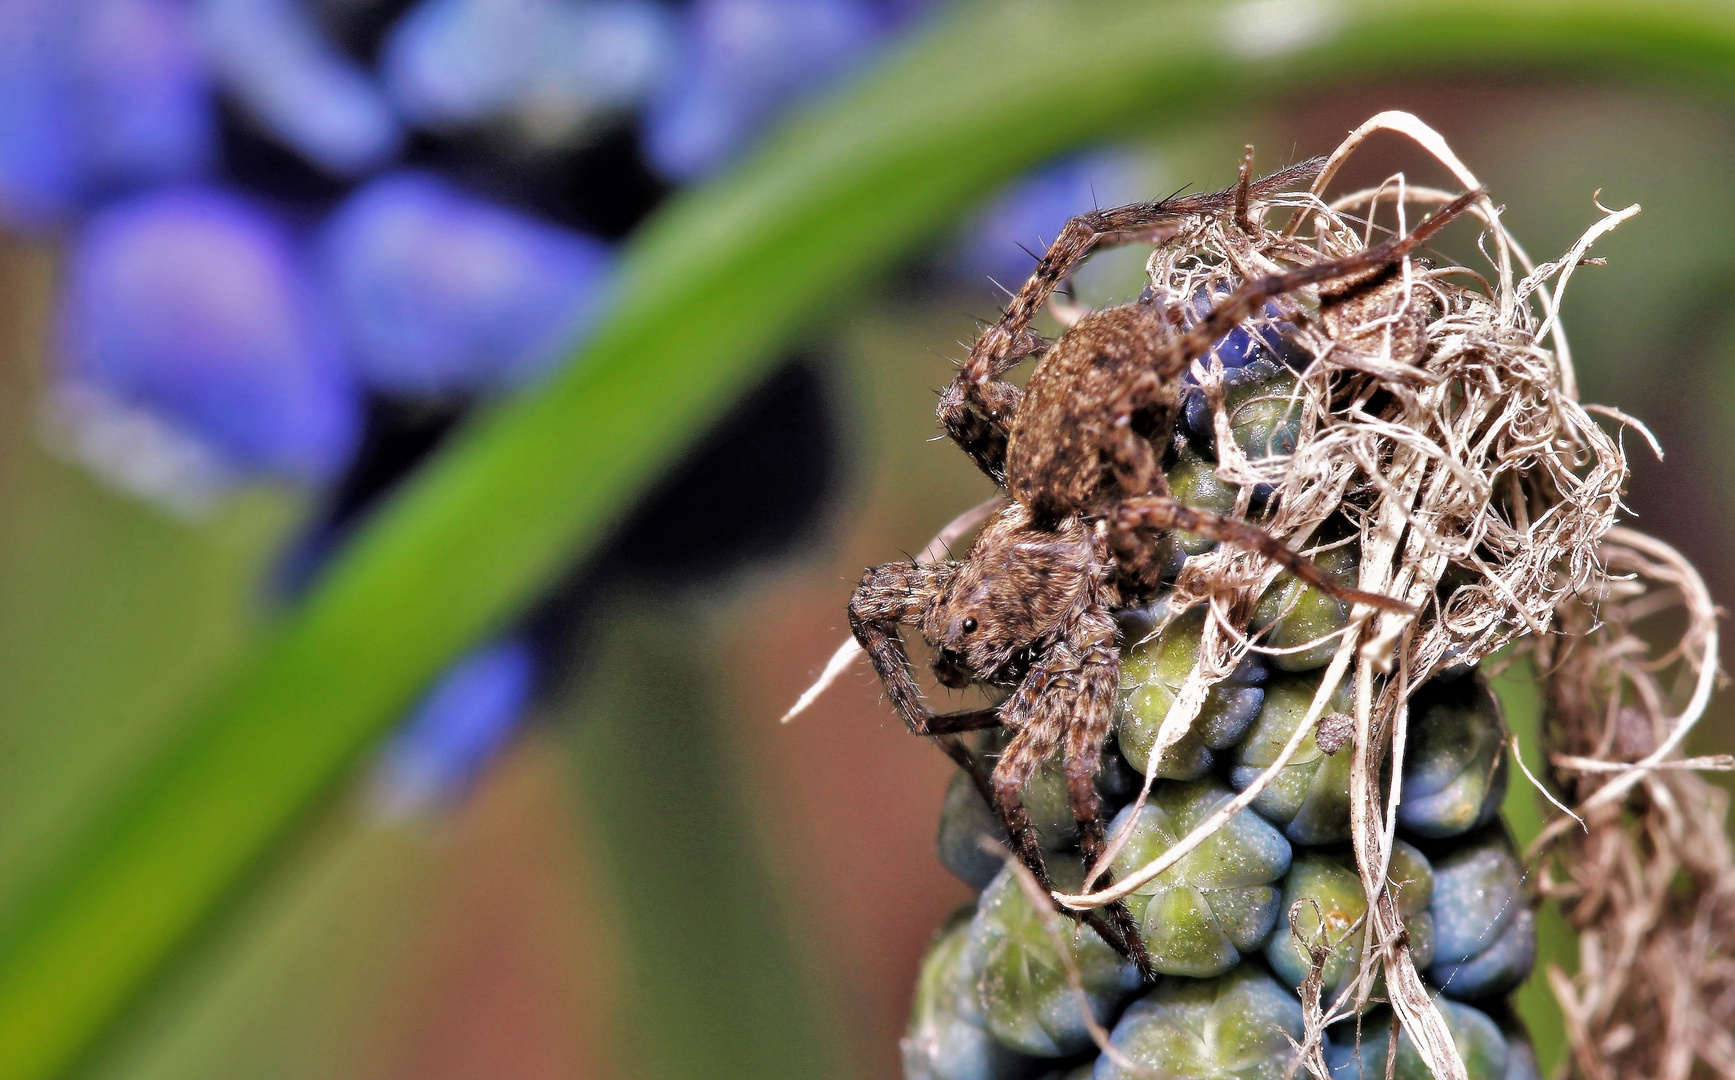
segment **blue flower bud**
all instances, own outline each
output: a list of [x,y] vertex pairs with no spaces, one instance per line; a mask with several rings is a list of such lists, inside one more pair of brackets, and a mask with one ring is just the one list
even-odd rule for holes
[[323,38],[308,7],[293,0],[202,0],[201,15],[214,62],[227,86],[255,121],[310,161],[332,174],[349,177],[384,163],[396,154],[402,139],[401,127],[386,97],[363,69],[351,62]]
[[1508,1064],[1503,1080],[1542,1080],[1541,1070],[1533,1047],[1527,1038],[1521,1033],[1506,1030],[1505,1035],[1508,1048]]
[[923,959],[910,1020],[900,1047],[905,1080],[1014,1080],[1028,1075],[1033,1062],[997,1041],[987,1031],[978,999],[981,955],[969,949],[970,920],[966,911],[944,928]]
[[[1290,1039],[1300,1040],[1305,1029],[1300,1002],[1254,964],[1243,964],[1224,976],[1210,980],[1164,979],[1153,991],[1130,1006],[1112,1031],[1111,1044],[1128,1060],[1155,1075],[1183,1080],[1282,1080],[1293,1066],[1296,1053]],[[1147,1073],[1124,1070],[1106,1053],[1096,1063],[1094,1080],[1141,1080]]]
[[249,202],[218,189],[167,189],[114,205],[91,219],[70,250],[59,316],[63,384],[153,415],[201,440],[237,472],[318,481],[329,477],[347,463],[358,437],[359,407],[351,383],[310,300],[298,253],[281,223]]
[[597,311],[611,259],[607,247],[597,241],[458,192],[434,176],[402,172],[374,181],[353,195],[329,220],[320,239],[321,264],[354,364],[366,385],[387,392],[434,396],[469,392],[522,382],[558,362]]
[[673,51],[674,26],[666,8],[643,0],[606,0],[585,4],[549,0],[422,0],[393,27],[383,48],[382,67],[385,86],[412,121],[438,130],[505,123],[529,143],[547,145],[567,144],[621,110],[635,105],[663,77]]
[[[1133,770],[1145,773],[1163,721],[1189,673],[1198,660],[1205,615],[1203,607],[1180,615],[1159,634],[1136,636],[1122,655],[1120,708],[1116,719],[1119,749]],[[1156,775],[1163,778],[1190,780],[1203,776],[1214,767],[1216,755],[1240,742],[1263,704],[1265,669],[1255,660],[1246,663],[1210,689],[1190,731],[1166,751]]]
[[1506,729],[1497,699],[1479,673],[1433,679],[1421,689],[1410,705],[1398,822],[1403,828],[1427,838],[1459,835],[1492,820],[1504,799],[1507,783]]
[[96,196],[136,186],[190,179],[209,165],[214,145],[214,107],[209,94],[209,79],[189,11],[171,0],[11,0],[0,13],[6,31],[0,34],[0,216],[13,226],[32,227],[46,224]]
[[[1286,364],[1298,368],[1305,365],[1307,355],[1287,336],[1294,332],[1294,326],[1282,318],[1282,311],[1273,303],[1267,303],[1259,315],[1238,325],[1216,341],[1203,363],[1209,369],[1213,357],[1225,370],[1227,390],[1254,381],[1273,378],[1275,365]],[[1203,391],[1193,390],[1187,394],[1184,418],[1188,432],[1205,447],[1213,446],[1214,422]],[[1186,313],[1188,326],[1202,319],[1231,292],[1224,284],[1211,293],[1202,288],[1193,294]],[[1185,380],[1190,385],[1196,383],[1190,367]],[[1228,412],[1232,419],[1235,412],[1232,407]]]
[[[1310,959],[1296,931],[1310,944],[1316,941],[1330,949],[1323,967],[1323,991],[1328,1003],[1353,980],[1359,971],[1366,930],[1367,899],[1352,853],[1328,854],[1315,851],[1297,855],[1283,885],[1282,910],[1293,915],[1295,926],[1280,925],[1264,951],[1273,971],[1288,985],[1299,987],[1309,970]],[[1425,969],[1433,956],[1433,925],[1429,905],[1434,886],[1431,864],[1420,851],[1400,841],[1394,844],[1388,876],[1417,966]],[[1383,974],[1375,984],[1376,995],[1383,985]]]
[[[1478,1009],[1457,1002],[1435,998],[1457,1050],[1464,1063],[1469,1080],[1510,1080],[1511,1056],[1507,1041],[1494,1021]],[[1340,1024],[1326,1050],[1326,1059],[1334,1080],[1383,1080],[1387,1075],[1388,1044],[1391,1022],[1389,1011],[1382,1010],[1379,1016],[1362,1021],[1360,1045],[1356,1046],[1353,1022]],[[1433,1080],[1430,1073],[1406,1030],[1399,1035],[1393,1080]]]
[[490,643],[461,658],[435,683],[385,749],[378,766],[377,788],[387,814],[400,815],[455,801],[467,791],[517,727],[534,688],[537,667],[534,647],[526,639],[514,637]]
[[[1032,904],[1009,866],[984,890],[970,929],[969,948],[981,957],[979,1000],[987,1029],[1004,1045],[1032,1057],[1062,1057],[1085,1050],[1092,1044],[1079,1001],[1068,980],[1066,968],[1045,927],[1043,915]],[[1137,969],[1113,950],[1093,929],[1049,912],[1060,924],[1070,960],[1079,969],[1091,1013],[1097,1022],[1106,1022],[1141,984]],[[1057,854],[1048,859],[1048,868],[1058,888],[1077,889],[1085,871],[1077,859]]]
[[866,0],[696,0],[689,11],[677,62],[671,65],[669,79],[653,100],[644,121],[645,151],[652,164],[669,179],[690,180],[711,172],[733,158],[793,100],[831,80],[864,57],[882,39],[888,24]]
[[[1306,845],[1334,843],[1349,839],[1349,779],[1354,751],[1347,746],[1328,756],[1318,747],[1316,730],[1304,735],[1296,753],[1255,798],[1252,808],[1280,827],[1291,842]],[[1291,676],[1272,680],[1266,685],[1263,704],[1250,732],[1238,747],[1229,779],[1236,790],[1244,790],[1272,764],[1306,715],[1320,683],[1317,676]],[[1326,712],[1349,712],[1348,690],[1340,686],[1326,707]]]
[[1443,993],[1458,999],[1471,1000],[1503,994],[1517,987],[1529,974],[1535,962],[1537,949],[1535,917],[1523,888],[1524,873],[1503,829],[1495,826],[1434,861],[1435,890],[1431,906],[1434,922],[1435,959],[1428,971],[1429,978]]
[[[1125,899],[1129,911],[1138,921],[1156,970],[1165,974],[1202,978],[1222,974],[1265,942],[1278,918],[1280,892],[1276,884],[1290,868],[1291,846],[1274,828],[1248,809],[1236,814],[1177,863]],[[1131,837],[1111,863],[1116,879],[1122,879],[1163,854],[1233,795],[1220,781],[1210,779],[1193,782],[1158,784],[1132,826]],[[1109,835],[1116,836],[1132,822],[1130,805],[1110,824]]]

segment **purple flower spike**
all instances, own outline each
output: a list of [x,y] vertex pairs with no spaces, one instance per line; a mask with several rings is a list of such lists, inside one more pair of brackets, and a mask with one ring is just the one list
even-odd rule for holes
[[462,658],[435,683],[385,749],[376,773],[376,795],[384,815],[401,818],[431,807],[448,804],[465,794],[518,726],[534,689],[537,665],[534,647],[526,640],[516,637],[490,643]]
[[0,216],[14,226],[37,227],[64,216],[93,196],[138,185],[190,179],[207,167],[212,157],[215,126],[208,79],[190,14],[184,4],[169,0],[0,0]]
[[[143,413],[199,441],[235,474],[267,474],[311,481],[326,479],[347,462],[360,429],[358,405],[346,372],[313,317],[296,251],[279,223],[243,199],[211,188],[163,190],[113,206],[91,219],[70,252],[61,305],[63,401],[80,403],[73,419],[101,424],[123,414]],[[126,445],[98,431],[74,432],[85,449],[105,447],[124,456]]]
[[673,46],[673,23],[667,9],[646,0],[611,0],[578,4],[567,0],[422,0],[394,27],[386,43],[382,64],[385,84],[412,121],[434,128],[462,128],[504,122],[530,143],[553,146],[571,142],[613,114],[636,104],[664,74]]
[[397,153],[403,131],[383,93],[364,72],[322,38],[307,5],[293,0],[202,0],[202,22],[216,64],[224,80],[256,121],[312,162],[336,176],[354,175],[383,164]]
[[377,180],[356,193],[329,221],[321,242],[322,265],[353,359],[365,384],[386,392],[435,396],[521,383],[555,363],[598,308],[598,298],[611,261],[608,247],[597,241],[461,193],[430,175],[404,172]]
[[673,67],[675,74],[652,105],[645,122],[646,153],[654,166],[671,180],[691,180],[712,171],[728,161],[795,98],[827,82],[861,58],[884,37],[892,20],[865,0],[697,0],[689,12],[681,58]]
[[1059,160],[1021,178],[996,195],[967,228],[955,260],[956,270],[968,280],[990,279],[1014,292],[1035,266],[1035,261],[1071,218],[1083,212],[1156,197],[1149,189],[1151,167],[1137,155],[1117,150],[1102,150]]

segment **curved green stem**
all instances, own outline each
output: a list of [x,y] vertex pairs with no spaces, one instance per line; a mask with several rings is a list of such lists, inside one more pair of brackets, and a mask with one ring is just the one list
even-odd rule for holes
[[1069,146],[1123,127],[1345,78],[1431,71],[1576,69],[1698,79],[1725,93],[1735,64],[1735,8],[1705,0],[1476,0],[1259,0],[1238,4],[1095,0],[1002,0],[963,7],[845,93],[806,112],[731,176],[683,197],[649,227],[628,256],[611,316],[558,379],[479,418],[391,503],[336,564],[318,591],[207,703],[182,743],[148,767],[0,940],[0,1077],[37,1079],[62,1073],[245,874],[393,720],[420,687],[467,644],[508,619],[565,564],[602,538],[646,483],[763,368],[774,346],[867,275],[933,232],[996,182]]

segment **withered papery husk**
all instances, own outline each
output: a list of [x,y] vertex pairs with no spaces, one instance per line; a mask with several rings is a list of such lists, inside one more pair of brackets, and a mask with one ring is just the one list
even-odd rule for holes
[[[1236,400],[1215,357],[1195,364],[1193,375],[1213,413],[1217,476],[1241,491],[1235,510],[1306,553],[1359,544],[1359,588],[1399,597],[1417,608],[1414,617],[1357,607],[1343,624],[1308,715],[1264,774],[1159,858],[1104,888],[1056,897],[1073,910],[1100,906],[1139,889],[1253,800],[1344,695],[1352,702],[1351,838],[1369,909],[1361,976],[1332,996],[1303,993],[1308,1023],[1299,1061],[1326,1080],[1317,1046],[1327,1025],[1358,1013],[1378,987],[1436,1077],[1465,1076],[1445,1023],[1415,967],[1389,878],[1397,813],[1390,778],[1402,774],[1411,696],[1434,674],[1479,662],[1516,641],[1551,673],[1550,739],[1556,783],[1590,812],[1588,834],[1563,812],[1546,837],[1560,895],[1587,949],[1576,980],[1551,972],[1574,1026],[1575,1067],[1588,1077],[1686,1077],[1694,1060],[1735,1077],[1735,1048],[1727,1031],[1735,1000],[1730,963],[1712,946],[1727,941],[1735,915],[1721,801],[1678,760],[1678,731],[1704,709],[1701,693],[1671,715],[1670,697],[1610,604],[1650,611],[1623,577],[1651,572],[1686,602],[1694,626],[1673,661],[1707,691],[1716,660],[1714,617],[1692,570],[1663,546],[1617,526],[1628,469],[1620,441],[1591,414],[1649,433],[1619,411],[1580,405],[1557,297],[1596,239],[1639,210],[1608,211],[1561,260],[1535,266],[1502,227],[1495,202],[1483,197],[1466,216],[1480,223],[1484,270],[1413,257],[1378,281],[1279,299],[1247,328],[1306,350],[1287,404],[1298,415],[1292,452],[1252,455],[1234,439]],[[1444,164],[1467,190],[1481,186],[1438,135],[1409,114],[1383,113],[1362,126],[1332,155],[1309,192],[1276,195],[1245,213],[1199,216],[1161,238],[1147,265],[1151,293],[1174,304],[1227,293],[1246,280],[1350,254],[1413,225],[1459,193],[1410,186],[1400,173],[1375,188],[1327,197],[1337,168],[1376,131],[1405,135]],[[1253,609],[1279,572],[1257,555],[1223,544],[1184,563],[1168,611],[1209,605],[1198,661],[1177,693],[1150,755],[1146,793],[1166,750],[1186,737],[1208,692],[1249,654],[1274,651],[1248,626]],[[1623,749],[1608,732],[1633,700],[1642,704],[1648,738]],[[1692,942],[1699,957],[1684,973],[1668,966]],[[1570,774],[1559,753],[1598,760]],[[1678,871],[1694,883],[1684,899]]]

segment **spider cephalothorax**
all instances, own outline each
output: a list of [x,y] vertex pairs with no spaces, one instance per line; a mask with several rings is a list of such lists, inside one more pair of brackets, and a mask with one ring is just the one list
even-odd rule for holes
[[966,685],[947,678],[946,670],[969,672],[969,681],[1010,686],[1022,677],[1031,648],[1066,632],[1069,623],[1105,584],[1093,542],[1078,518],[1067,519],[1054,528],[1033,528],[1029,510],[1014,502],[983,531],[966,560],[945,565],[947,575],[917,625],[925,640],[939,651],[937,672],[947,685]]
[[[1119,665],[1115,611],[1148,599],[1160,575],[1157,539],[1178,528],[1253,550],[1341,600],[1407,611],[1399,601],[1346,588],[1265,531],[1232,518],[1182,505],[1171,497],[1162,469],[1189,367],[1268,302],[1307,286],[1328,286],[1337,303],[1407,256],[1473,199],[1461,197],[1414,231],[1345,258],[1315,262],[1243,283],[1189,326],[1178,303],[1155,297],[1085,315],[1052,344],[1034,333],[1030,321],[1076,265],[1100,245],[1143,235],[1191,215],[1233,213],[1247,222],[1247,204],[1315,172],[1312,162],[1260,181],[1201,196],[1092,212],[1069,222],[999,321],[984,332],[939,403],[945,430],[1012,500],[956,562],[895,562],[868,570],[850,603],[851,629],[872,660],[895,707],[914,733],[936,737],[961,767],[977,771],[957,732],[1001,725],[1013,733],[989,780],[976,776],[1029,867],[1045,878],[1040,848],[1020,801],[1021,788],[1046,761],[1061,755],[1084,854],[1095,861],[1105,846],[1093,778],[1112,720]],[[935,674],[948,687],[982,684],[1014,688],[1002,707],[937,717],[923,703],[898,632],[902,626],[915,627],[936,651]],[[1011,368],[1028,356],[1041,356],[1025,391],[1003,379]],[[1121,944],[1137,957],[1141,948],[1128,920],[1110,911]]]
[[[935,737],[959,765],[971,773],[1017,840],[1021,853],[1041,876],[1046,874],[1018,789],[1047,760],[1062,752],[1067,763],[1068,791],[1089,852],[1101,852],[1100,802],[1091,780],[1111,724],[1119,657],[1113,612],[1120,604],[1113,557],[1100,530],[1078,514],[1049,525],[1035,520],[1025,506],[1013,501],[985,526],[961,560],[935,563],[899,562],[869,569],[852,597],[849,610],[852,630],[874,663],[897,710],[916,733]],[[935,717],[923,704],[898,627],[913,626],[935,651],[934,673],[943,685],[959,688],[975,683],[1016,688],[1003,707]],[[1003,724],[1019,732],[1007,745],[989,784],[956,734]],[[1104,934],[1127,949],[1125,935],[1111,931]]]

